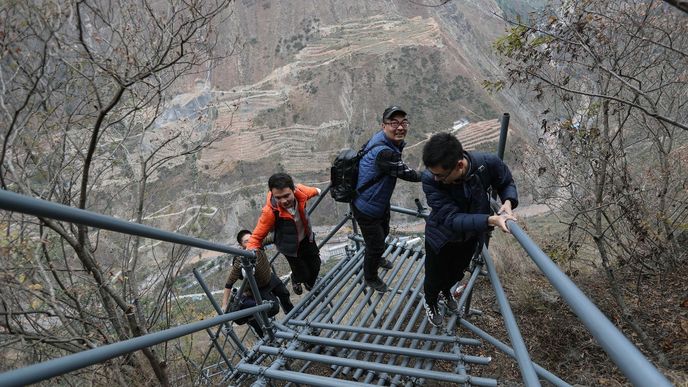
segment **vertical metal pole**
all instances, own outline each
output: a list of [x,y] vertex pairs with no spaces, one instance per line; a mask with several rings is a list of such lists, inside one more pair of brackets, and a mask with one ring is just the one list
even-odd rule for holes
[[[479,273],[482,266],[481,249],[482,242],[479,240],[472,258],[472,261],[477,262],[471,275],[469,282],[466,286],[464,293],[461,297],[462,300],[465,300],[465,305],[462,316],[468,316],[470,313],[470,309],[472,297],[473,287],[470,281],[475,282],[475,279]],[[487,247],[489,243],[489,239],[492,233],[488,232],[485,235],[485,247]],[[461,304],[459,304],[459,310],[461,310]]]
[[[213,296],[202,277],[195,267],[192,269],[193,273],[197,280],[207,297],[210,301],[213,307],[216,311],[218,315],[222,315],[224,312]],[[247,349],[243,345],[241,341],[236,334],[230,324],[226,324],[225,327],[228,329],[222,331],[225,332],[229,335],[230,338],[241,351],[244,355],[247,353]]]
[[[242,256],[241,259],[245,274],[245,280],[247,280],[250,286],[252,293],[257,305],[261,305],[263,302],[261,294],[253,273],[253,267],[256,265],[247,257]],[[268,333],[270,340],[274,340],[274,334],[273,330],[274,328],[271,324],[266,312],[260,312],[255,315],[257,320],[261,325],[264,331]]]
[[[355,236],[359,234],[358,226],[354,216],[353,215],[353,204],[349,204],[349,213],[346,215],[350,217],[350,218],[352,222],[352,230]],[[354,239],[356,250],[360,250],[361,248],[360,242],[358,240]]]
[[526,386],[540,386],[540,382],[534,369],[533,365],[514,316],[511,309],[500,282],[490,255],[487,249],[483,248],[483,254],[484,260],[490,277],[505,325],[509,337],[512,344],[521,373],[523,381]]
[[503,160],[504,158],[505,149],[508,129],[510,117],[509,113],[503,113],[501,121],[500,134],[498,148],[498,157]]
[[316,209],[319,204],[329,191],[331,187],[331,184],[327,184],[329,185],[323,190],[322,190],[320,194],[316,200],[307,210],[307,214],[310,215]]
[[227,357],[222,348],[217,341],[218,335],[213,334],[210,329],[211,328],[206,328],[207,333],[211,339],[213,345],[220,354],[223,359],[227,365],[230,371],[234,372],[234,369],[230,361]]

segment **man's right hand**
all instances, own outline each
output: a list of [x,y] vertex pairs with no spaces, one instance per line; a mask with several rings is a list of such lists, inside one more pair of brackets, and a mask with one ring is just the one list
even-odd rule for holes
[[493,215],[489,216],[488,221],[488,225],[491,226],[500,228],[503,232],[510,233],[507,224],[507,220],[517,221],[513,215],[511,215],[505,213],[501,215]]

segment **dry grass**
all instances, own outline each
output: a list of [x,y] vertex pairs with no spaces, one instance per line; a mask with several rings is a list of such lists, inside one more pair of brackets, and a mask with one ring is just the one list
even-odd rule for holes
[[[515,243],[504,243],[502,236],[496,235],[491,246],[500,279],[508,297],[529,351],[533,360],[571,384],[598,386],[625,386],[629,383],[546,279]],[[671,272],[650,279],[646,277],[638,287],[637,277],[628,273],[618,272],[629,304],[645,330],[662,349],[669,360],[671,367],[661,370],[676,386],[688,386],[688,291],[685,285],[688,268],[681,266]],[[610,294],[606,278],[603,273],[588,264],[568,262],[562,270],[578,273],[572,278],[578,286],[611,320],[618,327],[648,356],[629,327],[623,324],[618,308]],[[481,316],[472,317],[473,323],[505,343],[509,342],[491,285],[484,279],[477,284],[473,305],[485,313]],[[498,351],[488,344],[474,353],[478,355],[493,356],[493,361],[489,367],[476,367],[473,373],[488,377],[496,377],[506,385],[521,385],[519,368],[514,360]]]

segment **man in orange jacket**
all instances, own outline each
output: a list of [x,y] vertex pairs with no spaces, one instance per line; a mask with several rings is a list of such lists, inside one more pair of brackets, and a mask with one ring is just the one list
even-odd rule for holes
[[299,184],[295,186],[291,176],[285,173],[275,173],[268,180],[269,193],[256,226],[247,245],[247,250],[261,250],[263,241],[271,231],[274,231],[274,242],[278,251],[286,257],[292,272],[291,277],[293,290],[298,295],[303,294],[302,283],[309,292],[317,280],[321,263],[318,246],[315,242],[309,218],[306,212],[306,204],[308,200],[320,194],[320,189]]

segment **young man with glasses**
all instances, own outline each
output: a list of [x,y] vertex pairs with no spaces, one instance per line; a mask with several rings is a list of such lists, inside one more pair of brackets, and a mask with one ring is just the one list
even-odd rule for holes
[[[448,310],[454,313],[458,313],[458,305],[451,292],[451,287],[462,279],[475,250],[481,246],[485,232],[494,226],[508,233],[507,220],[516,220],[511,211],[518,205],[517,190],[509,168],[495,155],[478,152],[465,152],[459,140],[451,133],[439,133],[432,136],[425,145],[423,151],[423,162],[426,168],[422,175],[422,184],[427,202],[432,211],[426,221],[425,238],[425,273],[424,286],[426,311],[429,322],[439,328],[443,323],[443,317],[439,312],[438,299],[442,297]],[[498,194],[503,204],[497,214],[491,214],[488,191],[490,187]]]
[[401,158],[401,154],[405,145],[404,141],[410,125],[406,112],[398,106],[390,106],[382,113],[382,129],[374,134],[365,147],[368,152],[360,159],[357,189],[365,187],[352,203],[353,213],[365,242],[366,248],[364,259],[364,278],[366,285],[379,292],[386,292],[388,288],[378,275],[378,268],[391,269],[393,263],[381,257],[385,249],[385,240],[389,232],[390,214],[390,200],[396,184],[397,178],[413,182],[420,182],[420,174],[406,165]]

